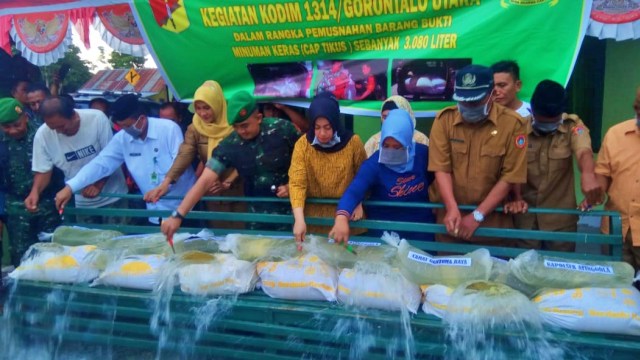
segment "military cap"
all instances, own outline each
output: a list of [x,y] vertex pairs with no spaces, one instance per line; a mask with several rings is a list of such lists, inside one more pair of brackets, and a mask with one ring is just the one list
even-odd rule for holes
[[227,111],[228,115],[228,123],[231,125],[242,122],[248,119],[251,115],[257,108],[257,104],[254,97],[249,93],[245,91],[239,91],[234,94],[228,101]]
[[491,69],[487,67],[479,65],[468,65],[456,72],[455,86],[452,100],[466,102],[482,100],[493,88],[493,73]]
[[23,105],[19,101],[14,98],[4,98],[0,99],[0,124],[8,124],[17,121],[23,113]]

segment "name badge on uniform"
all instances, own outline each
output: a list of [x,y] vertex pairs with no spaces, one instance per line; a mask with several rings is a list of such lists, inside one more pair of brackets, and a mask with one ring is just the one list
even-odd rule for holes
[[452,138],[451,137],[450,142],[462,143],[466,142],[462,139]]
[[130,153],[129,156],[132,157],[138,157],[142,155],[141,153]]

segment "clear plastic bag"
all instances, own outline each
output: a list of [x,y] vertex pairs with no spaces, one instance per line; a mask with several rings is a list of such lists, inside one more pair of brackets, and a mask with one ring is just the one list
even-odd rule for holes
[[488,250],[484,249],[479,249],[465,255],[445,256],[433,256],[425,252],[410,245],[406,240],[402,239],[398,245],[397,264],[404,276],[409,280],[419,285],[432,284],[440,284],[453,287],[471,280],[488,280],[490,275],[493,264]]
[[29,248],[22,260],[20,266],[8,275],[9,277],[15,279],[42,281],[60,283],[82,283],[90,281],[96,278],[99,274],[99,270],[94,257],[96,247],[92,245],[72,246],[68,246],[52,243],[36,243]]
[[236,259],[232,254],[208,254],[201,252],[192,251],[181,255],[181,262],[187,264],[179,268],[178,273],[180,287],[183,292],[196,295],[228,295],[245,293],[253,290],[257,280],[256,267],[255,263]]
[[348,251],[345,245],[338,244],[324,237],[310,235],[303,244],[303,250],[316,255],[329,265],[339,268],[353,268],[357,262],[376,263],[384,263],[391,264],[395,258],[397,252],[397,248],[386,244],[374,242],[364,242],[350,241],[349,244],[354,252]]
[[299,255],[296,244],[293,237],[273,237],[258,235],[232,234],[227,234],[224,244],[221,244],[220,250],[225,251],[232,252],[238,259],[248,261],[268,261],[285,260],[290,259]]
[[74,226],[60,226],[55,229],[53,233],[40,233],[38,237],[40,241],[52,240],[52,242],[67,246],[92,245],[98,245],[113,238],[124,235],[121,232],[112,230],[91,229],[89,228]]
[[630,286],[633,282],[634,270],[629,264],[622,262],[567,259],[557,257],[545,256],[534,250],[528,250],[509,262],[509,276],[506,283],[530,296],[542,288],[566,289],[589,287],[621,288]]

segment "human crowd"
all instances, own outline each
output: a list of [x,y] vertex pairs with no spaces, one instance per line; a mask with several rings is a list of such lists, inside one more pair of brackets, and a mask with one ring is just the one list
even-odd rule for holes
[[[360,218],[444,224],[447,233],[437,235],[406,230],[398,235],[411,240],[532,248],[559,251],[575,251],[575,243],[530,241],[476,236],[479,227],[576,232],[578,216],[527,212],[529,207],[587,210],[606,202],[605,208],[621,212],[623,228],[623,256],[637,271],[640,267],[640,136],[640,89],[634,102],[635,118],[617,124],[608,130],[595,162],[588,129],[577,115],[567,113],[567,92],[561,84],[550,80],[539,81],[528,104],[517,97],[522,84],[517,63],[505,60],[488,67],[472,64],[457,71],[453,99],[457,103],[438,112],[428,137],[415,129],[416,120],[409,101],[398,95],[386,99],[381,106],[381,130],[366,142],[343,125],[339,103],[334,95],[326,91],[315,95],[305,116],[288,106],[277,104],[262,107],[250,93],[242,91],[226,96],[217,81],[207,80],[196,90],[190,110],[194,113],[191,125],[181,130],[176,109],[171,103],[160,108],[160,117],[151,117],[136,95],[123,95],[112,104],[96,100],[89,109],[76,109],[71,98],[50,95],[46,86],[17,82],[10,98],[0,99],[0,182],[2,215],[9,234],[11,261],[15,266],[40,231],[51,232],[59,223],[66,204],[73,199],[77,208],[130,208],[132,200],[106,195],[140,191],[148,210],[173,211],[169,218],[148,217],[169,238],[188,220],[184,218],[207,195],[289,198],[291,204],[283,203],[205,201],[202,206],[211,211],[239,211],[293,215],[294,225],[247,223],[249,229],[291,231],[299,245],[308,233],[325,234],[341,243],[368,230],[357,227]],[[362,205],[364,200],[444,203],[444,208],[387,207]],[[126,223],[126,217],[86,215],[77,220],[86,223]],[[333,227],[306,225],[307,217],[334,217]],[[578,168],[584,201],[578,204],[574,188],[574,157]],[[307,203],[310,198],[338,199],[338,204]],[[472,211],[460,210],[462,204],[474,207]],[[501,205],[505,212],[493,211]]]

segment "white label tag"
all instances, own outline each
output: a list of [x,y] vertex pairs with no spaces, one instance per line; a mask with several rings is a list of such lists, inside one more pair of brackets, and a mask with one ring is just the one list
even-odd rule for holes
[[582,272],[599,274],[614,275],[613,268],[609,266],[597,265],[587,265],[574,263],[555,261],[548,260],[544,260],[544,266],[548,268],[559,269]]
[[[348,241],[348,245],[359,246],[381,246],[381,243],[376,242],[372,242],[352,241]],[[333,239],[328,239],[327,243],[335,243],[335,240]]]
[[447,257],[443,257],[435,258],[417,253],[410,251],[408,254],[408,259],[418,262],[425,263],[434,266],[455,266],[470,267],[472,263],[472,258]]
[[348,241],[349,246],[350,245],[359,246],[366,246],[364,247],[370,246],[374,247],[379,246],[382,244],[377,242],[372,242],[354,241]]

